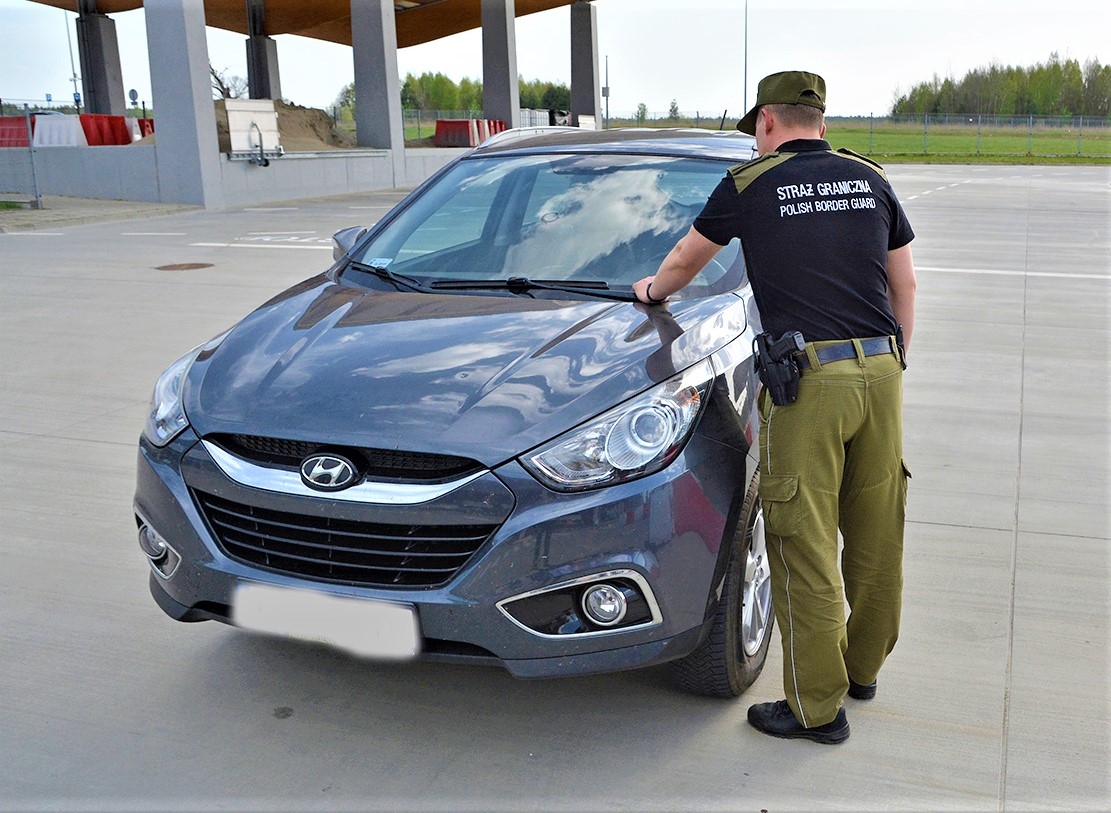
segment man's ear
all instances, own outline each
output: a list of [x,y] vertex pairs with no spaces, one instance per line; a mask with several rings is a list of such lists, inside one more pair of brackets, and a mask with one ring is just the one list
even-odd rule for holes
[[771,110],[766,106],[759,108],[758,116],[764,116],[765,135],[771,133],[775,124],[775,117]]

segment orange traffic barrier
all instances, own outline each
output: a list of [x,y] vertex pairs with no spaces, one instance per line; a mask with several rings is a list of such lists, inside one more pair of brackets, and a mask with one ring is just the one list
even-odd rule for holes
[[508,128],[503,120],[471,119],[437,119],[436,124],[436,130],[434,138],[434,145],[438,147],[472,147],[481,143],[491,136]]
[[26,117],[22,116],[2,116],[0,120],[0,148],[7,147],[29,147]]
[[96,117],[92,114],[80,114],[79,120],[89,146],[98,146],[103,143]]
[[127,145],[133,142],[132,134],[124,116],[106,116],[109,131],[112,139],[110,143],[118,145]]
[[124,116],[114,116],[102,114],[86,114],[79,115],[82,128],[85,133],[89,146],[114,145],[126,145],[132,143],[132,137]]
[[433,145],[437,147],[462,147],[475,146],[477,142],[477,128],[474,119],[437,119]]
[[[112,145],[127,145],[133,142],[132,132],[125,117],[99,114],[80,114],[79,121],[89,146]],[[29,147],[26,121],[25,116],[2,116],[0,120],[0,147]],[[153,119],[138,119],[140,133],[144,136],[153,133],[154,129]],[[31,114],[32,130],[35,124],[36,116]]]

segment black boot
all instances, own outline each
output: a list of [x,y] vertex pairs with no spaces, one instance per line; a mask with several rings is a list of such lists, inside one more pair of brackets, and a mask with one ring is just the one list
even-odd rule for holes
[[821,726],[810,728],[803,727],[797,720],[785,699],[771,703],[755,704],[748,709],[748,720],[757,730],[775,737],[808,739],[823,744],[834,744],[842,742],[849,737],[850,731],[844,707],[840,708],[834,720]]
[[875,697],[877,689],[877,681],[867,684],[861,684],[857,683],[850,678],[849,681],[848,695],[853,698],[859,700],[869,700]]

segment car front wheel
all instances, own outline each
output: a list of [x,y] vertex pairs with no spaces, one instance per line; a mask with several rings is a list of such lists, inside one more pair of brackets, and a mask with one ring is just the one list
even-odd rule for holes
[[758,494],[758,475],[750,485],[734,539],[721,596],[709,635],[691,654],[671,664],[672,675],[682,688],[700,695],[729,698],[738,696],[756,680],[764,666],[774,625],[770,574],[762,510]]

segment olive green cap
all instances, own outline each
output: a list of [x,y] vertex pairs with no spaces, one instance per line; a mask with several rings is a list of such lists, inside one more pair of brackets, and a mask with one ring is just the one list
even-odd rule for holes
[[801,104],[816,108],[824,112],[826,89],[824,78],[816,74],[802,71],[786,71],[767,76],[759,82],[757,98],[755,104],[738,123],[737,129],[742,132],[754,135],[758,111],[761,106],[771,104]]

